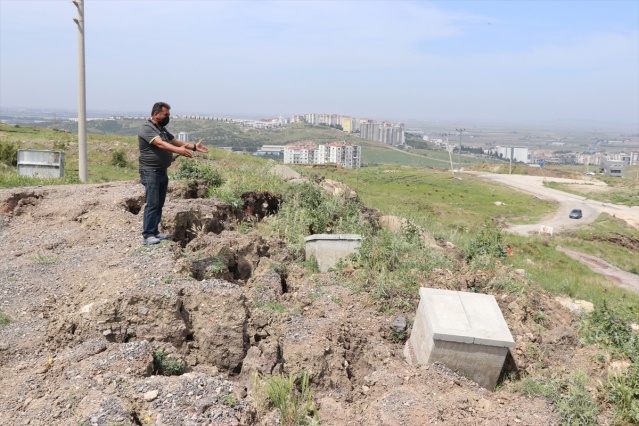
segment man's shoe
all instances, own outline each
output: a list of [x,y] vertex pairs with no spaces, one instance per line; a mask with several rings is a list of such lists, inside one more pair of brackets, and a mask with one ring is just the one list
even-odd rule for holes
[[167,240],[171,238],[171,235],[167,234],[160,233],[156,235],[155,234],[155,239],[156,238],[160,240]]
[[143,239],[143,245],[152,245],[160,243],[161,241],[160,239],[154,236],[151,236]]

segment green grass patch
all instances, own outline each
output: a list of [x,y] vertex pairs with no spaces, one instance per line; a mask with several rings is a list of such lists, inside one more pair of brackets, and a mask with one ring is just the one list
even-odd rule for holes
[[280,415],[280,424],[284,426],[313,425],[319,425],[319,417],[315,406],[312,400],[312,391],[310,387],[310,376],[306,371],[297,376],[292,375],[287,377],[283,375],[269,377],[254,375],[254,392],[256,396],[258,405],[263,405],[266,401],[276,408]]
[[11,321],[10,317],[6,314],[4,312],[0,311],[0,325],[6,325],[10,323]]
[[553,402],[554,411],[558,414],[561,425],[593,425],[598,424],[597,419],[599,412],[599,408],[594,397],[588,390],[588,376],[584,372],[578,371],[565,380],[543,377],[527,378],[518,383],[514,389],[527,396],[536,397],[543,397],[548,399]]
[[[362,168],[358,170],[346,169],[314,169],[313,171],[328,178],[344,182],[357,192],[362,201],[368,206],[377,208],[384,214],[393,214],[408,218],[428,229],[441,229],[442,225],[464,230],[477,223],[482,223],[487,219],[501,217],[510,222],[517,223],[534,223],[554,209],[554,205],[529,195],[520,193],[509,188],[488,184],[479,178],[469,175],[463,175],[459,178],[453,177],[451,173],[428,169],[417,169],[398,166]],[[501,202],[501,206],[494,203]]]
[[605,301],[592,312],[581,316],[579,324],[579,332],[580,336],[585,343],[592,344],[596,344],[608,350],[615,358],[622,359],[629,359],[635,363],[639,363],[639,335],[631,329],[630,323],[636,320],[639,315],[639,305],[630,306],[611,306]]
[[626,372],[612,375],[604,387],[604,400],[612,405],[616,423],[619,424],[639,424],[639,363],[636,362],[630,366]]
[[586,197],[587,198],[607,203],[630,206],[639,206],[639,185],[635,182],[627,178],[616,178],[607,189],[603,191],[595,190],[585,180],[583,184],[577,184],[557,182],[546,182],[545,186],[565,192]]
[[639,295],[619,287],[609,282],[605,277],[592,271],[589,267],[557,250],[556,245],[564,245],[564,240],[560,237],[533,238],[509,234],[504,241],[513,247],[513,255],[506,258],[508,263],[517,268],[525,269],[529,277],[543,288],[556,295],[567,295],[575,299],[586,300],[598,305],[603,304],[605,300],[626,308],[639,305]]

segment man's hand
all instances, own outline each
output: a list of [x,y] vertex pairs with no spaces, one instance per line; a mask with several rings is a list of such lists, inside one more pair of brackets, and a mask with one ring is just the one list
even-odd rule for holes
[[193,151],[189,149],[185,146],[182,146],[177,148],[177,153],[182,156],[189,158],[193,158]]
[[208,148],[203,145],[202,143],[202,139],[200,139],[195,145],[196,151],[206,153],[208,153]]

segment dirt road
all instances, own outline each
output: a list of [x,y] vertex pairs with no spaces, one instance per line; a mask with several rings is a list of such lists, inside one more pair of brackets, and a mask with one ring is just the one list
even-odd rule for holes
[[[523,235],[528,235],[532,232],[539,232],[542,226],[551,227],[554,233],[582,226],[592,222],[602,213],[606,213],[622,219],[632,226],[639,228],[639,207],[631,207],[603,203],[580,196],[545,187],[543,183],[544,178],[536,176],[506,175],[470,172],[484,178],[504,184],[532,194],[543,199],[555,200],[559,205],[558,210],[539,223],[531,225],[511,225],[507,231]],[[639,293],[639,280],[637,275],[624,271],[594,256],[559,247],[557,249],[589,266],[593,271],[603,275],[612,282],[631,291]],[[582,210],[584,216],[580,219],[569,219],[569,212],[576,207]],[[559,178],[549,178],[550,181],[572,183],[584,183],[578,180]],[[600,181],[594,180],[588,183],[606,185]]]
[[[544,178],[540,176],[514,175],[495,174],[478,172],[466,172],[525,191],[543,199],[556,201],[559,205],[557,211],[545,218],[540,223],[529,225],[512,225],[508,231],[524,235],[539,231],[542,226],[551,227],[554,233],[578,227],[592,222],[602,213],[607,213],[613,216],[624,220],[633,227],[639,228],[639,207],[630,207],[604,203],[581,196],[572,194],[543,186]],[[584,183],[584,181],[560,178],[545,178],[546,181],[550,181],[566,183]],[[571,210],[577,208],[581,209],[584,216],[580,219],[570,219],[569,214]],[[605,185],[602,181],[592,180],[588,184]]]

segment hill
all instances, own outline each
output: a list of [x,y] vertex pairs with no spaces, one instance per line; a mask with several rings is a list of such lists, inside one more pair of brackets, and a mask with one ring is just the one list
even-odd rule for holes
[[[553,249],[558,240],[505,239],[499,227],[476,218],[463,229],[464,199],[501,189],[457,179],[405,170],[389,173],[373,169],[355,177],[354,171],[333,171],[322,177],[319,169],[304,170],[307,180],[288,180],[276,177],[274,163],[214,150],[208,161],[202,157],[193,164],[206,171],[212,164],[225,182],[217,188],[202,181],[177,180],[183,163],[176,165],[162,224],[174,239],[149,248],[139,245],[144,188],[135,180],[49,186],[29,186],[0,190],[0,234],[5,250],[0,251],[0,424],[165,424],[278,424],[312,424],[314,412],[323,424],[443,425],[490,424],[625,424],[633,422],[638,337],[630,324],[638,319],[636,296],[596,280],[598,303],[592,315],[577,315],[541,287],[534,270],[554,271],[553,279],[566,285],[571,275],[590,277]],[[494,294],[515,341],[497,389],[485,390],[467,378],[440,365],[408,366],[402,353],[417,306],[419,286]],[[387,229],[381,216],[389,207],[372,196],[418,189],[429,184],[434,197],[449,191],[456,204],[451,212],[436,214],[452,202],[443,199],[421,222],[415,212],[404,226]],[[361,233],[365,238],[359,253],[331,272],[321,273],[303,256],[303,236],[313,233]],[[364,193],[360,197],[332,178],[343,177]],[[530,200],[504,192],[516,206]],[[511,258],[502,251],[506,240],[516,249]],[[607,218],[615,227],[615,232],[623,232],[623,225]],[[565,276],[560,276],[552,262],[557,259]],[[515,209],[509,220],[525,215]],[[589,235],[601,236],[601,230],[592,228]],[[521,258],[521,267],[508,265]],[[398,208],[398,197],[389,201]]]

